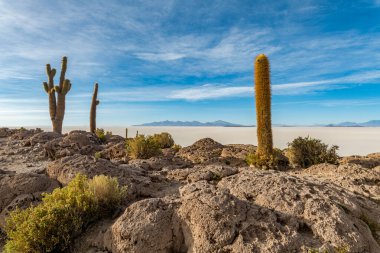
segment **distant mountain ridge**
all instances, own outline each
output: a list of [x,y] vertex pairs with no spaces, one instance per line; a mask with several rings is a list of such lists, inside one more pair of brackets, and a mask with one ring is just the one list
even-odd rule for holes
[[[183,127],[190,126],[211,126],[232,127],[253,127],[256,125],[244,125],[227,122],[222,120],[218,120],[213,122],[188,121],[171,121],[167,120],[166,121],[162,121],[146,123],[134,126],[185,126]],[[341,123],[322,125],[324,124],[309,126],[312,127],[368,127],[380,127],[380,120],[371,120],[369,121],[360,123],[347,121],[348,122],[341,122]],[[274,124],[273,123],[273,127],[299,127],[299,125]]]
[[372,120],[365,122],[361,123],[351,122],[343,122],[336,124],[329,124],[325,126],[330,127],[380,127],[380,120]]
[[218,120],[213,122],[209,122],[189,121],[171,121],[167,120],[165,121],[153,122],[141,124],[135,126],[213,126],[232,127],[243,127],[246,125],[236,124],[232,123],[220,120]]

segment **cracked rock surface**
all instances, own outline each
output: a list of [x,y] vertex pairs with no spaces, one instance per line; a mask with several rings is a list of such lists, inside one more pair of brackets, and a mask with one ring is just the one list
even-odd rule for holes
[[[78,172],[91,177],[101,174],[117,177],[120,184],[128,186],[128,196],[125,200],[122,208],[109,217],[89,225],[84,233],[78,237],[72,245],[71,252],[81,253],[120,252],[186,252],[190,253],[233,252],[241,253],[250,252],[325,252],[380,253],[380,177],[379,154],[372,154],[367,156],[342,158],[340,165],[319,164],[303,170],[275,171],[264,171],[248,167],[244,162],[246,154],[255,150],[253,145],[223,145],[207,138],[179,150],[166,149],[161,156],[145,159],[129,160],[123,148],[123,137],[114,136],[103,143],[90,133],[75,131],[63,136],[37,130],[0,129],[0,252],[5,236],[1,229],[1,223],[11,210],[17,207],[25,208],[40,201],[41,192],[49,192],[68,183]],[[95,158],[95,152],[101,152],[101,158]]]

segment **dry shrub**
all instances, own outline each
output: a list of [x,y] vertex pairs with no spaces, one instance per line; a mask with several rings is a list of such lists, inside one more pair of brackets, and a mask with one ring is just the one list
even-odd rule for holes
[[148,159],[157,155],[161,154],[161,150],[160,145],[156,142],[152,136],[138,135],[138,136],[132,139],[127,140],[126,145],[127,154],[133,159]]
[[339,157],[337,154],[338,146],[334,145],[329,148],[327,144],[323,143],[321,140],[312,138],[308,136],[304,138],[299,137],[295,139],[290,143],[288,143],[288,148],[284,154],[289,158],[290,163],[295,167],[307,168],[314,164],[325,163],[337,164]]
[[11,212],[9,216],[6,220],[6,231],[8,239],[4,249],[6,253],[43,252],[63,252],[67,250],[76,236],[81,233],[88,224],[96,220],[109,214],[109,212],[117,207],[125,193],[125,188],[120,188],[115,179],[104,176],[96,176],[93,180],[88,180],[86,176],[78,174],[66,187],[55,189],[51,194],[45,194],[41,203],[36,206],[32,206],[24,210],[17,209]]

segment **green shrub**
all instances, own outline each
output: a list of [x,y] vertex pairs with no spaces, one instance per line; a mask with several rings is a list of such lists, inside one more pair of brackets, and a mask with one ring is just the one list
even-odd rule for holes
[[169,133],[165,132],[158,134],[154,134],[152,137],[154,141],[158,144],[161,149],[164,148],[169,148],[173,146],[175,144],[173,139],[171,135]]
[[126,143],[127,155],[134,159],[147,159],[157,155],[161,154],[161,152],[160,145],[156,142],[152,136],[150,136],[138,135],[138,136],[132,139],[128,139]]
[[66,187],[55,189],[51,194],[44,194],[42,201],[39,205],[22,210],[17,209],[10,214],[6,221],[6,231],[8,240],[5,246],[5,253],[38,252],[62,252],[68,249],[74,237],[83,231],[86,225],[103,216],[104,216],[120,202],[125,193],[125,188],[120,188],[115,179],[103,176],[97,176],[90,180],[85,176],[78,174]]
[[95,158],[98,159],[102,158],[102,153],[100,152],[96,152],[94,155]]
[[272,153],[269,157],[264,155],[259,155],[257,152],[249,153],[246,158],[246,162],[250,165],[263,169],[283,169],[287,167],[289,163],[288,159],[284,156],[283,152],[279,149],[275,148]]
[[105,211],[109,210],[110,212],[115,207],[120,205],[123,198],[125,197],[127,188],[126,186],[120,187],[118,182],[116,178],[112,178],[108,176],[102,175],[99,175],[88,181],[88,185],[89,189],[94,195],[96,201],[99,207]]
[[290,143],[288,143],[288,148],[284,154],[289,158],[290,163],[295,167],[307,168],[312,165],[322,163],[326,163],[337,164],[339,158],[337,154],[338,146],[334,145],[329,148],[327,144],[323,143],[318,139],[310,138],[309,136],[305,138],[299,137],[295,139]]
[[182,146],[178,144],[174,144],[172,147],[177,153],[181,148],[182,150]]
[[104,129],[100,128],[98,128],[95,130],[95,134],[102,142],[106,141],[107,137],[107,136],[111,136],[112,134],[112,132],[110,131],[105,132]]

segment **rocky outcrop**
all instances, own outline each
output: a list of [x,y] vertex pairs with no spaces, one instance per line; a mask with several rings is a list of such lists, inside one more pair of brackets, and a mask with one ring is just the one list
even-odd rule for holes
[[[176,216],[174,216],[176,206],[178,205],[175,200],[163,198],[159,199],[154,198],[152,199],[143,200],[129,206],[124,213],[115,223],[112,227],[112,252],[133,252],[137,253],[154,252],[158,253],[175,252],[185,252],[183,240],[185,239],[181,233],[179,222]],[[144,218],[141,220],[141,213],[144,213]]]
[[80,173],[86,175],[91,178],[96,175],[108,175],[113,174],[117,170],[117,166],[111,162],[105,159],[97,159],[93,156],[76,154],[75,155],[62,158],[53,162],[48,165],[47,170],[47,174],[52,178],[58,180],[61,184],[66,185],[74,178],[76,174]]
[[380,166],[380,153],[374,153],[366,156],[352,156],[344,157],[340,160],[340,164],[356,164],[361,166],[365,168],[369,168],[370,169],[375,167]]
[[54,132],[41,132],[32,136],[27,140],[24,143],[25,146],[34,146],[38,144],[44,144],[48,142],[58,138],[61,137],[61,134]]
[[22,129],[16,129],[12,135],[10,137],[11,139],[18,140],[24,140],[29,138],[36,134],[43,132],[40,128],[32,129],[26,129],[20,128]]
[[127,162],[128,160],[127,156],[124,142],[120,142],[122,143],[111,143],[103,150],[100,153],[101,158],[102,158],[114,161],[115,162],[119,162],[119,161],[123,162]]
[[[0,133],[9,138],[0,138],[0,222],[16,207],[24,208],[39,201],[42,192],[48,192],[55,188],[68,183],[78,173],[91,177],[102,174],[118,178],[119,184],[128,186],[128,195],[123,204],[123,208],[109,217],[90,225],[83,234],[78,237],[72,246],[72,252],[256,252],[338,252],[373,253],[380,252],[380,166],[375,167],[379,154],[373,154],[363,157],[341,159],[341,165],[319,164],[303,170],[275,171],[264,171],[247,167],[244,160],[248,153],[254,152],[255,147],[251,145],[223,145],[207,138],[181,149],[165,149],[160,156],[147,159],[125,159],[124,138],[112,136],[103,143],[91,133],[75,131],[63,136],[52,133],[35,133],[29,136],[13,138],[9,131],[0,129]],[[55,161],[48,161],[44,156],[45,152]],[[4,237],[0,229],[0,249]]]
[[211,159],[220,157],[223,147],[223,145],[209,138],[205,138],[196,142],[190,146],[180,149],[178,153],[176,155],[183,158],[187,159],[193,162],[194,163],[202,163]]
[[195,182],[199,181],[204,180],[211,182],[218,182],[223,178],[235,174],[237,174],[239,170],[235,167],[224,165],[208,165],[204,166],[198,165],[192,168],[180,169],[173,170],[168,172],[166,176],[171,180],[181,181],[185,181],[187,183]]
[[158,157],[154,157],[147,159],[136,159],[129,161],[129,164],[141,167],[145,170],[158,171],[169,171],[177,169],[188,168],[193,166],[193,165],[189,160],[178,157],[173,157],[173,158],[162,156]]
[[329,183],[320,182],[303,177],[275,171],[253,171],[248,169],[237,174],[221,179],[217,185],[203,180],[188,184],[180,188],[180,196],[172,198],[149,199],[137,202],[128,207],[124,213],[112,227],[112,252],[306,252],[311,249],[324,249],[331,253],[335,249],[345,249],[349,252],[379,252],[380,247],[372,224],[380,224],[380,211],[376,203]]
[[367,197],[372,199],[376,201],[380,201],[380,171],[373,169],[368,169],[356,164],[352,164],[347,164],[341,165],[321,164],[312,166],[307,169],[300,172],[303,175],[311,177],[315,180],[318,180],[324,182],[329,182],[339,186],[347,190]]
[[101,151],[102,149],[100,146],[100,141],[94,134],[83,131],[72,131],[68,134],[60,138],[57,138],[44,144],[44,148],[46,153],[46,156],[53,160],[68,156],[71,156],[75,154],[90,155],[94,155],[96,151]]
[[54,189],[60,186],[58,182],[54,180],[43,174],[29,173],[23,173],[19,174],[13,173],[0,173],[0,228],[4,225],[4,221],[5,217],[9,214],[9,212],[16,209],[16,207],[23,208],[30,206],[30,204],[39,202],[41,199],[41,194],[44,192],[50,192]]
[[1,128],[0,129],[0,138],[5,138],[9,137],[15,133],[16,131],[15,129],[11,129],[3,127]]
[[252,145],[234,144],[225,146],[209,138],[205,138],[196,142],[191,146],[180,149],[176,155],[177,156],[182,158],[187,159],[196,164],[223,164],[235,166],[239,167],[243,167],[247,165],[245,161],[247,154],[255,151],[256,147]]
[[178,191],[178,182],[171,182],[161,174],[149,173],[137,166],[124,164],[120,165],[115,164],[108,160],[104,159],[97,159],[93,156],[77,154],[69,157],[65,157],[50,163],[47,169],[47,174],[52,178],[58,180],[61,184],[65,185],[73,179],[76,174],[80,173],[91,178],[96,175],[106,175],[117,178],[120,184],[128,186],[129,199],[133,200],[138,198],[147,197],[164,196]]

